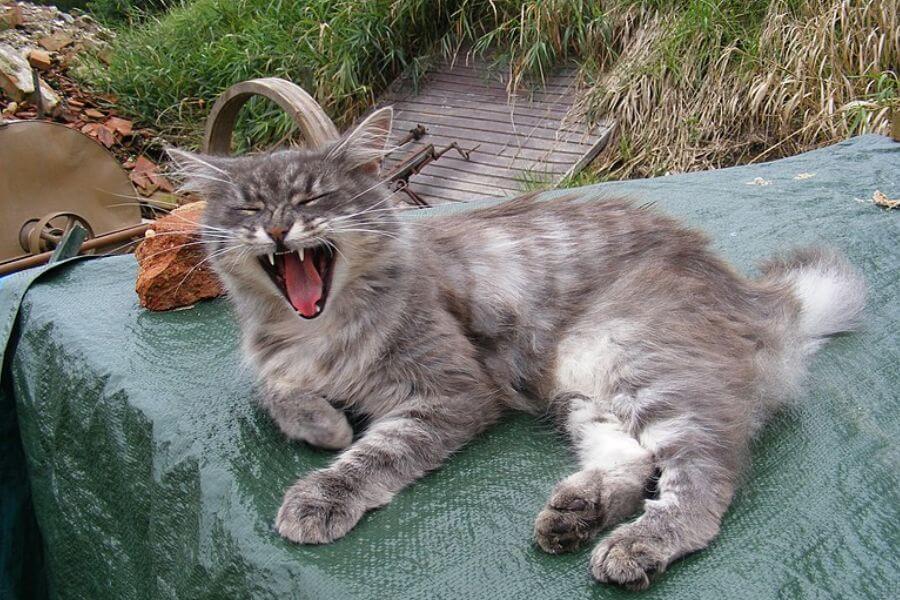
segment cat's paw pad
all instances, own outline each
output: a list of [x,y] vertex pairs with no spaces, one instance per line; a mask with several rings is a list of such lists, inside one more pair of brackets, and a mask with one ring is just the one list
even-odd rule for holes
[[630,590],[636,591],[646,589],[649,585],[651,576],[664,570],[667,564],[663,554],[652,540],[637,536],[627,535],[618,535],[614,532],[610,537],[599,544],[592,553],[590,565],[591,575],[596,581],[621,585]]
[[335,490],[314,481],[301,480],[287,490],[275,521],[275,528],[281,536],[291,541],[302,544],[319,544],[328,543],[344,536],[362,517],[364,510],[352,502],[346,494],[335,494]]
[[556,554],[573,551],[595,536],[603,521],[603,511],[598,498],[595,494],[585,494],[586,490],[563,482],[557,487],[548,503],[539,514],[535,522],[534,535],[536,543],[546,552]]

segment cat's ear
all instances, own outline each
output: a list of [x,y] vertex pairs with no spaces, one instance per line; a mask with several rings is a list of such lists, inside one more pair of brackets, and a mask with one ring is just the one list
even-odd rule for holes
[[182,182],[179,187],[180,191],[196,193],[205,199],[217,196],[223,185],[233,185],[227,167],[234,159],[216,156],[203,155],[173,148],[167,148],[166,151],[172,162],[172,174]]
[[372,175],[377,175],[384,157],[389,151],[388,142],[391,131],[393,118],[393,108],[389,106],[375,111],[366,118],[355,128],[344,136],[329,152],[327,158],[341,163],[349,170],[361,170]]

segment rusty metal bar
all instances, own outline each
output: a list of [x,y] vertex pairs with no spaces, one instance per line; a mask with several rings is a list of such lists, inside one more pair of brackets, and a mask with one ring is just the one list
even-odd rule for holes
[[[89,239],[81,245],[79,253],[102,248],[110,245],[124,242],[130,239],[143,236],[152,223],[147,223],[118,230]],[[52,251],[23,257],[0,263],[0,275],[4,275],[21,270],[41,265],[46,264],[52,255]]]

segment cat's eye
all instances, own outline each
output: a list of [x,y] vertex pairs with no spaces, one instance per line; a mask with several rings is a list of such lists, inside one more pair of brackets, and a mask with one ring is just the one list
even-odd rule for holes
[[313,196],[307,197],[295,197],[293,204],[297,206],[304,205],[309,205],[314,203],[320,199],[325,197],[334,193],[334,189],[329,191],[326,191]]
[[239,212],[246,215],[253,215],[263,210],[259,207],[247,206],[242,206],[235,209]]

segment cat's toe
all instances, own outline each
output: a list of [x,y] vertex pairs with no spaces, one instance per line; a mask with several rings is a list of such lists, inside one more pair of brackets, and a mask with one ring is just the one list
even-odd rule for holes
[[535,522],[534,538],[537,544],[546,552],[556,554],[573,551],[595,536],[603,520],[602,509],[598,503],[591,499],[585,498],[577,491],[561,484],[555,491],[547,505],[539,514]]
[[646,589],[650,583],[650,578],[654,573],[661,572],[665,569],[666,562],[663,555],[651,541],[636,536],[618,535],[614,533],[609,538],[598,544],[591,556],[590,568],[592,577],[599,582],[617,584],[634,591]]
[[328,496],[321,487],[313,483],[302,480],[287,490],[275,522],[275,528],[281,536],[291,541],[302,544],[321,544],[331,542],[345,535],[360,519],[364,511],[354,506],[346,497]]

